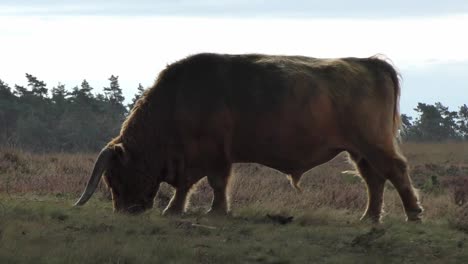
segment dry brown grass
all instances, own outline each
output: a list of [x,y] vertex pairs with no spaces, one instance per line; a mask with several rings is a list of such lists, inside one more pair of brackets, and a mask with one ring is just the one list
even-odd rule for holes
[[[232,205],[234,210],[241,208],[253,208],[273,212],[318,210],[322,208],[343,209],[350,212],[364,212],[367,196],[364,185],[359,177],[341,173],[353,169],[344,153],[330,162],[311,170],[302,178],[301,185],[303,192],[299,193],[291,187],[284,174],[257,164],[238,164],[234,166],[230,188]],[[422,203],[426,210],[426,218],[435,219],[455,213],[460,205],[468,201],[468,143],[446,143],[442,144],[403,144],[403,151],[408,158],[415,185],[419,188]],[[12,149],[0,149],[0,193],[19,194],[31,193],[38,194],[69,194],[78,196],[83,189],[91,171],[96,154],[72,154],[60,153],[43,155],[30,153]],[[211,199],[211,190],[206,181],[202,180],[195,189],[191,201],[191,210],[207,210]],[[393,188],[389,183],[385,196],[385,209],[388,214],[401,216],[403,212],[400,200]],[[165,184],[158,195],[156,204],[160,207],[165,207],[173,190]],[[101,185],[100,192],[105,192],[105,188]]]
[[15,149],[0,149],[0,192],[4,193],[13,194],[33,193],[38,194],[50,194],[79,193],[81,188],[85,186],[87,178],[90,174],[95,158],[95,154],[79,154],[59,153],[42,155],[30,153]]

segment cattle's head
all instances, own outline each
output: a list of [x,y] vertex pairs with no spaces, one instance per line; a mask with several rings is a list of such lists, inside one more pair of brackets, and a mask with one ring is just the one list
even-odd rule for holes
[[159,187],[159,183],[155,178],[148,174],[141,160],[134,159],[125,149],[121,144],[116,144],[107,147],[101,151],[94,166],[91,176],[82,195],[75,205],[76,206],[84,205],[89,200],[96,189],[102,176],[103,176],[106,183],[111,190],[114,207],[114,211],[134,214],[140,213],[153,207],[153,200]]

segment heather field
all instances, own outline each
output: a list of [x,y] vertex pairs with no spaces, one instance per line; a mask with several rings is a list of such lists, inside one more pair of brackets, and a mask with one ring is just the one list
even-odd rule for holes
[[[399,198],[391,185],[386,186],[384,224],[374,225],[359,222],[359,217],[363,213],[367,197],[364,185],[359,177],[342,171],[353,171],[344,153],[330,162],[308,172],[300,181],[303,192],[299,193],[291,187],[285,175],[257,164],[238,164],[234,167],[230,190],[233,215],[227,218],[205,217],[203,213],[208,209],[212,195],[211,190],[205,180],[200,182],[193,193],[187,215],[180,217],[161,217],[161,212],[169,200],[173,190],[164,184],[157,195],[154,209],[139,216],[129,216],[114,214],[107,189],[103,185],[88,204],[81,208],[73,208],[72,204],[79,197],[92,168],[96,153],[69,154],[65,153],[40,154],[5,148],[0,149],[0,263],[318,263],[468,263],[468,143],[409,143],[401,146],[409,161],[413,182],[418,189],[425,212],[424,222],[420,224],[406,223]],[[290,223],[282,218],[293,217]]]

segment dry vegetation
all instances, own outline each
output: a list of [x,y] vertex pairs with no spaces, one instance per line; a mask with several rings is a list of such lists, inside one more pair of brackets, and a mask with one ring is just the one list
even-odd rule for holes
[[[343,153],[330,162],[311,170],[302,178],[301,185],[303,192],[299,193],[291,187],[284,174],[257,164],[239,164],[234,167],[231,183],[231,199],[234,212],[242,208],[255,208],[263,211],[276,212],[300,211],[309,212],[321,208],[343,209],[355,212],[363,212],[367,197],[365,187],[360,178],[350,174],[342,174],[347,170],[353,170],[353,166],[348,162],[347,155]],[[453,213],[468,200],[468,143],[412,144],[403,144],[403,151],[409,160],[413,182],[418,189],[425,209],[426,219],[436,219]],[[0,192],[12,195],[24,194],[49,195],[69,195],[77,197],[83,189],[95,159],[96,154],[72,154],[60,153],[41,155],[10,149],[0,149]],[[211,190],[206,181],[202,180],[196,188],[192,196],[190,210],[199,211],[208,209],[211,198]],[[392,186],[387,184],[385,211],[393,215],[402,215],[402,208],[398,197]],[[163,185],[156,199],[157,207],[164,207],[170,198],[172,190],[169,186]],[[101,195],[107,196],[106,186],[100,186]]]

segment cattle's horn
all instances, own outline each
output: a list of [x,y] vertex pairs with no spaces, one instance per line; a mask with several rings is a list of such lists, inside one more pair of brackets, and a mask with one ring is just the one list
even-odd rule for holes
[[96,161],[90,178],[88,181],[85,189],[78,201],[75,204],[75,206],[80,206],[85,204],[91,197],[95,191],[98,186],[100,180],[104,171],[105,171],[114,152],[113,150],[106,147],[100,153]]

